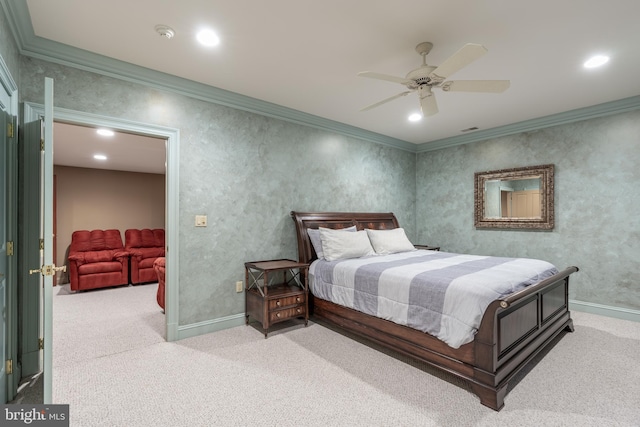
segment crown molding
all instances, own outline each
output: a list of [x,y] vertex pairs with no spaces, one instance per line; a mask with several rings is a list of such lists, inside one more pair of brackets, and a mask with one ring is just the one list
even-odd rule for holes
[[415,152],[416,145],[405,141],[299,111],[218,88],[142,67],[36,36],[33,29],[26,0],[0,0],[19,50],[22,55],[80,69],[162,90],[167,90],[193,98],[254,113],[345,135],[408,151]]
[[587,107],[581,108],[543,117],[519,122],[499,127],[479,131],[472,133],[438,140],[418,145],[416,151],[417,153],[424,152],[433,151],[441,149],[519,133],[528,132],[559,125],[636,110],[640,108],[640,95]]
[[415,153],[427,152],[519,133],[532,131],[559,125],[640,109],[640,96],[636,96],[498,127],[420,144],[415,144],[359,128],[225,90],[117,60],[36,36],[33,29],[26,0],[0,0],[0,4],[5,14],[19,51],[23,55],[159,89],[176,93],[193,98],[286,121],[336,133]]
[[6,17],[10,30],[19,49],[23,45],[25,44],[25,37],[33,37],[34,33],[26,0],[13,1],[5,0],[0,0],[0,5]]

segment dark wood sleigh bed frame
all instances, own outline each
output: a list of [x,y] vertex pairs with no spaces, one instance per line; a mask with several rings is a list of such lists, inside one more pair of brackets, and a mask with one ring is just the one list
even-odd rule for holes
[[[503,407],[510,380],[564,330],[573,331],[573,324],[568,307],[568,295],[569,275],[578,271],[578,267],[570,267],[553,276],[499,300],[493,301],[486,310],[477,333],[473,341],[455,349],[429,334],[386,320],[378,318],[311,296],[309,306],[313,316],[423,362],[452,374],[469,382],[474,393],[478,395],[482,404],[498,411]],[[356,225],[358,229],[390,229],[400,227],[394,213],[295,212],[290,213],[296,225],[299,262],[310,263],[317,258],[306,229],[316,229],[320,227],[339,229]]]

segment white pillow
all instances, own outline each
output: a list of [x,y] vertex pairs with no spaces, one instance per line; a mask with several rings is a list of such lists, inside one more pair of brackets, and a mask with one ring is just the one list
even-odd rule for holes
[[353,232],[347,232],[340,230],[336,230],[319,227],[325,261],[332,261],[341,259],[356,258],[375,254],[370,242],[367,234],[364,230]]
[[371,244],[378,255],[383,255],[417,250],[409,240],[403,228],[394,228],[396,229],[380,230],[366,229]]
[[[320,239],[320,233],[319,229],[307,229],[307,233],[309,237],[318,259],[324,259],[321,237]],[[353,232],[357,231],[357,227],[355,225],[350,227],[341,229],[340,230],[344,231]]]

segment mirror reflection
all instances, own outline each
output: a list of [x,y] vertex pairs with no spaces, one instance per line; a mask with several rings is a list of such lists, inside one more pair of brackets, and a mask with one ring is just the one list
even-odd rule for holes
[[475,227],[480,228],[513,228],[552,229],[554,225],[554,202],[553,198],[554,188],[554,165],[549,165],[534,166],[475,173],[475,181],[474,194],[475,198],[474,209]]
[[512,180],[504,180],[498,179],[485,181],[484,196],[485,196],[484,215],[485,218],[540,218],[542,211],[541,207],[540,186],[541,185],[540,176],[533,176]]

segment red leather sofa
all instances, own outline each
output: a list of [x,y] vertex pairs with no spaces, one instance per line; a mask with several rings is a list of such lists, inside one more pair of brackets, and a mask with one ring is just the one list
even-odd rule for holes
[[129,269],[128,264],[129,254],[124,248],[120,232],[116,228],[106,230],[80,230],[72,232],[72,239],[68,255],[70,288],[75,291],[108,287],[128,284],[128,277]]
[[164,229],[127,229],[125,232],[125,249],[130,255],[130,284],[136,284],[154,282],[158,281],[157,275],[153,267],[153,263],[157,258],[165,256],[165,233]]

